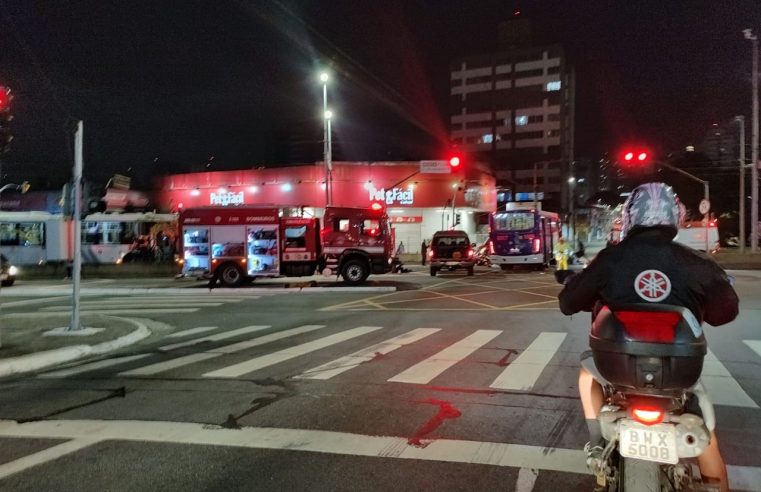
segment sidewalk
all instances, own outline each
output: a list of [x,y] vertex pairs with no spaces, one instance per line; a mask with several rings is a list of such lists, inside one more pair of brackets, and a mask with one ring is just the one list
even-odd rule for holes
[[153,332],[141,321],[120,317],[99,315],[84,315],[80,321],[84,328],[78,332],[65,331],[70,322],[69,313],[42,313],[36,312],[29,316],[25,313],[3,315],[0,330],[0,377],[39,370],[50,366],[72,361],[88,356],[107,353],[135,343],[148,337]]

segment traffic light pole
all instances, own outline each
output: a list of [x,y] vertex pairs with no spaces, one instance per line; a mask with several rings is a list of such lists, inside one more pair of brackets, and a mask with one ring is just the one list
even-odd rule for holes
[[82,261],[81,250],[81,211],[82,191],[81,187],[83,164],[83,123],[80,119],[77,123],[75,138],[75,159],[73,173],[74,198],[73,211],[74,243],[72,277],[73,290],[71,323],[69,327],[69,331],[75,331],[81,329],[80,312],[80,290]]
[[739,156],[739,243],[740,241],[739,248],[741,253],[745,253],[745,242],[746,238],[745,223],[745,169],[746,165],[745,146],[745,123],[744,116],[740,115],[735,117],[735,121],[739,124],[740,143]]
[[[659,161],[658,164],[664,167],[668,168],[685,176],[702,184],[704,192],[704,200],[709,201],[710,194],[709,189],[709,182],[701,179],[683,170],[671,165],[661,161]],[[709,242],[708,238],[709,216],[708,210],[704,215],[705,227],[705,238],[706,252],[708,252],[708,246]]]

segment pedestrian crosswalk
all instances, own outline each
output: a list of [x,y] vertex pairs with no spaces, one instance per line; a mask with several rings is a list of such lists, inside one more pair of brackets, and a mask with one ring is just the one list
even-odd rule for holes
[[[363,381],[375,377],[379,383],[413,385],[444,384],[449,375],[455,374],[461,387],[463,374],[471,378],[470,387],[509,392],[569,393],[575,386],[578,354],[585,349],[584,340],[570,337],[564,332],[541,331],[532,336],[519,338],[523,346],[515,346],[516,335],[506,330],[480,329],[451,331],[440,327],[413,328],[372,326],[332,327],[325,325],[306,325],[291,327],[252,325],[226,330],[213,326],[198,326],[176,332],[165,337],[173,342],[159,347],[154,351],[110,358],[49,371],[37,377],[46,378],[91,377],[97,375],[114,375],[118,377],[177,377],[193,379],[231,379],[247,377],[276,377],[304,381],[342,381],[355,371]],[[761,401],[757,381],[738,380],[714,352],[709,351],[705,360],[702,380],[714,403],[718,405],[757,409]],[[747,357],[758,357],[761,363],[761,340],[743,340],[741,346]],[[477,371],[462,368],[478,364]],[[496,354],[505,356],[493,362]]]

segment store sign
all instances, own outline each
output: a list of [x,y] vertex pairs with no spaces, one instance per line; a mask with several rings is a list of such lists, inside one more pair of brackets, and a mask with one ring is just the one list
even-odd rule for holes
[[408,217],[400,216],[389,216],[389,222],[393,224],[408,223],[423,223],[423,216],[406,216]]
[[394,188],[391,190],[382,189],[378,190],[371,186],[369,189],[369,198],[371,201],[376,200],[384,201],[388,205],[412,205],[414,200],[414,190],[412,189]]
[[210,205],[219,205],[223,206],[234,205],[244,205],[244,193],[242,192],[234,193],[236,192],[225,192],[223,193],[210,193]]

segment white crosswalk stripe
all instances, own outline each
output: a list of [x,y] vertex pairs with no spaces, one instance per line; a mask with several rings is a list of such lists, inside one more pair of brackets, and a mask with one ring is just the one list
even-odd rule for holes
[[404,334],[358,351],[314,368],[294,377],[298,379],[315,379],[326,380],[356,367],[371,360],[379,355],[384,355],[404,346],[418,341],[441,330],[438,328],[418,328]]
[[252,359],[217,370],[203,374],[203,377],[212,378],[234,378],[276,364],[295,358],[300,356],[380,329],[382,327],[375,327],[364,326],[341,332],[316,340]]
[[[300,327],[273,333],[242,342],[199,353],[191,354],[174,359],[141,367],[120,373],[119,376],[149,376],[206,360],[219,357],[223,355],[247,349],[258,345],[262,345],[270,342],[324,328],[324,325],[305,325]],[[262,329],[269,328],[269,326],[259,326],[255,328]]]
[[178,338],[214,330],[219,328],[216,326],[203,326],[184,330],[167,335],[167,338]]
[[556,354],[566,337],[565,333],[542,332],[496,379],[490,386],[491,388],[526,391],[531,390],[548,364]]
[[[85,298],[80,302],[80,310],[84,314],[124,315],[135,314],[175,314],[195,312],[203,308],[218,307],[228,303],[238,303],[244,300],[260,299],[260,295],[235,294],[215,295],[202,293],[188,295],[122,296],[114,296],[97,299]],[[47,298],[47,300],[68,301],[61,304],[40,307],[37,311],[51,314],[67,312],[71,309],[70,297]],[[35,313],[13,313],[18,317],[31,316]],[[26,303],[30,301],[17,301],[18,305],[22,302]]]
[[704,361],[703,371],[701,375],[701,379],[711,400],[715,404],[729,406],[753,408],[759,408],[755,401],[746,393],[723,364],[718,359],[713,352],[709,349]]
[[459,362],[502,333],[500,330],[477,330],[477,331],[425,360],[413,366],[387,381],[394,382],[422,384],[426,384],[445,371]]
[[159,351],[169,351],[184,347],[195,345],[201,343],[218,341],[270,328],[272,325],[252,325],[233,330],[189,340],[159,347]]
[[138,355],[119,357],[98,361],[73,367],[37,375],[38,378],[62,378],[109,367],[141,359],[149,356],[152,354],[138,354]]

